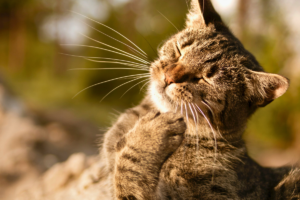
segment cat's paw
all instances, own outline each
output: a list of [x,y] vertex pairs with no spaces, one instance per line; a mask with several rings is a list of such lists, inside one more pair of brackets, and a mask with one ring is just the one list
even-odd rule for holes
[[174,152],[178,148],[182,141],[184,136],[184,132],[186,131],[186,124],[183,117],[179,114],[177,114],[170,112],[164,113],[156,112],[152,111],[142,118],[140,120],[136,127],[133,130],[129,139],[133,141],[136,147],[142,150],[147,152],[156,154],[162,157],[167,156]]

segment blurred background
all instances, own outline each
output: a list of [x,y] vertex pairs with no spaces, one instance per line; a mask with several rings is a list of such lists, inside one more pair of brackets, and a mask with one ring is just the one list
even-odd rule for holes
[[[116,80],[92,87],[78,94],[81,90],[94,84],[123,76],[144,73],[144,71],[128,70],[71,70],[75,68],[114,68],[127,67],[112,63],[106,64],[92,61],[81,57],[99,57],[128,60],[135,63],[135,60],[104,50],[93,48],[91,46],[115,50],[96,41],[100,41],[133,54],[133,50],[110,37],[132,46],[128,40],[101,24],[102,23],[118,31],[146,52],[150,61],[156,58],[156,50],[162,42],[177,31],[170,21],[179,29],[183,28],[188,6],[186,0],[50,0],[0,0],[0,94],[1,98],[0,135],[3,144],[0,148],[0,153],[6,155],[7,161],[0,164],[0,184],[14,183],[21,175],[16,177],[15,166],[18,165],[19,175],[38,163],[38,175],[56,163],[65,160],[72,153],[80,151],[90,155],[97,154],[97,139],[111,123],[115,115],[139,103],[146,91],[146,87],[142,88],[146,82],[136,85],[141,79],[129,83],[118,88],[107,96],[105,95],[129,79]],[[291,84],[287,93],[266,107],[260,110],[251,118],[245,136],[251,156],[263,165],[274,166],[295,162],[300,156],[300,106],[299,102],[300,80],[300,0],[213,0],[216,9],[230,28],[250,52],[254,54],[266,71],[283,75],[290,79]],[[27,169],[18,163],[27,162]],[[132,87],[124,96],[121,95]],[[25,145],[22,150],[19,144]]]

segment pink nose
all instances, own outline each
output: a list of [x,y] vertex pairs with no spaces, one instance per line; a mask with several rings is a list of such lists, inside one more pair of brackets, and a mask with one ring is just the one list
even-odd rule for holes
[[165,75],[165,82],[169,85],[173,83],[175,83],[175,81],[166,74]]

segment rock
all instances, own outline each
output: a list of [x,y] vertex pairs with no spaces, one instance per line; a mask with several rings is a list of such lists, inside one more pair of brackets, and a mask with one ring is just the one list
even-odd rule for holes
[[[65,111],[55,112],[39,112],[30,110],[3,85],[0,79],[0,155],[1,159],[0,166],[0,200],[7,200],[16,199],[15,195],[23,191],[28,191],[28,188],[35,189],[34,196],[45,195],[41,192],[46,192],[55,191],[60,188],[67,185],[69,181],[79,178],[85,169],[92,165],[95,161],[94,157],[88,158],[88,156],[97,155],[96,136],[100,133],[97,127],[83,120],[75,118],[73,115]],[[26,197],[26,192],[22,192],[22,196]],[[76,151],[81,153],[74,154]],[[44,175],[41,174],[48,170]],[[37,182],[42,184],[34,184]]]

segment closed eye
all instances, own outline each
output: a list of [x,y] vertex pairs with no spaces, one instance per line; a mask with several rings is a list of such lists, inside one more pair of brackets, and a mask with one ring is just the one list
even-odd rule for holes
[[195,77],[191,80],[194,82],[199,82],[202,78]]
[[178,52],[180,56],[179,57],[183,54],[181,54],[180,45],[178,41],[177,40],[176,49],[177,47],[177,52]]

